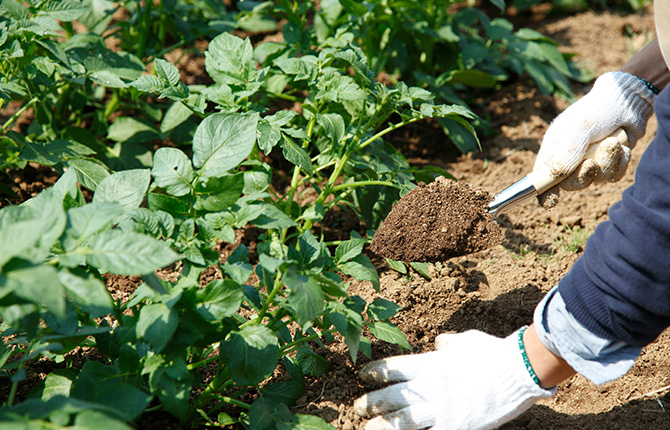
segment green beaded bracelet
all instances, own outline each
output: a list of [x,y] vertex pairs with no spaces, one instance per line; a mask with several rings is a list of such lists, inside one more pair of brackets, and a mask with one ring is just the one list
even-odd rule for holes
[[538,377],[534,371],[530,362],[528,358],[523,339],[523,335],[528,326],[525,326],[519,330],[518,337],[518,344],[523,360],[525,366],[530,376],[537,385],[540,386],[540,382]]
[[656,95],[657,95],[660,93],[660,89],[648,81],[641,78],[637,78],[640,79],[645,86]]

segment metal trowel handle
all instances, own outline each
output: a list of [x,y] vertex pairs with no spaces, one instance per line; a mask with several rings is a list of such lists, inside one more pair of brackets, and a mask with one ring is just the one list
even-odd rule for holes
[[[507,210],[518,205],[529,198],[543,193],[559,183],[566,178],[556,178],[552,176],[549,167],[545,165],[539,169],[531,172],[521,179],[494,196],[493,200],[489,205],[488,210],[494,217]],[[624,130],[620,129],[613,134],[599,142],[593,143],[588,149],[583,159],[593,158],[599,146],[604,142],[611,139],[616,139],[620,144],[627,145],[628,138]]]

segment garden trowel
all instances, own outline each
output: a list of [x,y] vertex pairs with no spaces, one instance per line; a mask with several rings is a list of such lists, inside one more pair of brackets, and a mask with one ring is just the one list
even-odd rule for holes
[[[549,167],[545,165],[541,168],[533,171],[524,177],[494,196],[488,208],[489,213],[496,217],[506,210],[516,206],[534,196],[540,195],[559,183],[566,178],[556,178],[552,176]],[[592,144],[585,154],[584,159],[594,158],[596,152],[600,145],[609,140],[614,139],[620,143],[627,146],[628,142],[628,138],[624,130],[620,129],[618,131],[599,142]]]

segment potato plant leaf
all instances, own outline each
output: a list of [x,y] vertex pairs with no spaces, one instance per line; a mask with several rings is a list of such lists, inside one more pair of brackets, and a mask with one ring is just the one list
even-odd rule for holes
[[386,320],[394,316],[398,311],[403,308],[398,305],[385,299],[378,298],[368,305],[367,312],[371,319],[377,321]]
[[170,340],[177,327],[179,318],[176,310],[169,307],[163,303],[156,303],[142,307],[136,327],[136,332],[137,336],[149,344],[156,353],[160,353]]
[[125,232],[118,230],[108,230],[100,233],[87,240],[78,252],[85,255],[87,263],[105,272],[123,275],[147,274],[166,266],[179,259],[180,255],[175,252],[165,243],[146,235],[133,232]]
[[159,148],[154,155],[154,164],[151,173],[157,185],[165,189],[168,194],[175,196],[181,196],[191,192],[194,174],[191,162],[186,155],[181,150],[174,148]]
[[240,284],[230,279],[218,279],[212,281],[203,288],[199,290],[196,295],[197,303],[195,311],[207,320],[220,320],[231,315],[238,310],[244,298],[244,293]]
[[256,134],[259,117],[257,113],[244,114],[230,113],[217,113],[209,116],[198,126],[193,141],[193,165],[200,170],[204,176],[209,177],[221,176],[241,163],[250,153],[256,141]]
[[279,360],[279,350],[275,333],[267,327],[256,325],[244,326],[241,330],[230,333],[230,338],[221,344],[221,357],[228,367],[233,378],[239,385],[253,385],[259,383],[273,372]]
[[298,273],[293,265],[287,271],[284,278],[284,282],[290,291],[288,299],[288,303],[295,313],[296,317],[296,322],[304,329],[309,328],[316,317],[323,313],[325,296],[317,280],[310,276]]
[[293,164],[302,168],[310,177],[314,173],[311,160],[308,153],[301,147],[295,143],[292,138],[291,138],[282,133],[281,145],[284,157]]
[[344,273],[354,277],[355,279],[359,280],[370,281],[375,290],[379,292],[379,276],[376,270],[367,256],[360,254],[350,260],[338,265],[338,266]]
[[383,321],[375,321],[370,326],[370,330],[373,335],[379,339],[389,343],[396,344],[408,350],[412,349],[404,334],[393,324]]
[[143,200],[149,186],[150,180],[150,171],[147,169],[134,169],[114,173],[100,181],[93,197],[93,202],[117,202],[126,210],[130,210],[139,207]]

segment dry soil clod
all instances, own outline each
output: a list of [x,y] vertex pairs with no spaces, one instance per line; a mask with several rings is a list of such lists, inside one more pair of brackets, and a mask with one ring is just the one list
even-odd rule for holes
[[488,213],[488,205],[492,199],[491,195],[485,191],[462,183],[440,177],[430,184],[419,183],[417,187],[402,197],[394,206],[375,234],[371,246],[371,250],[381,256],[395,260],[410,262],[438,262],[484,250],[501,243],[503,236],[492,215]]

